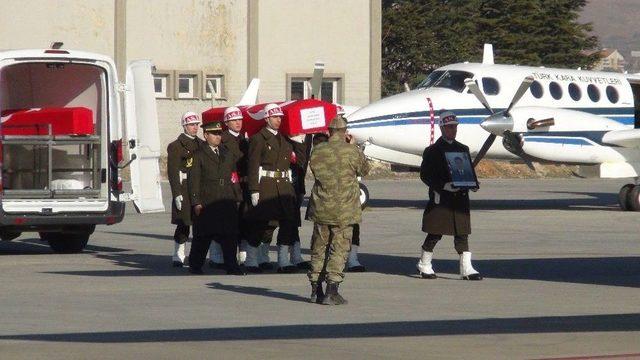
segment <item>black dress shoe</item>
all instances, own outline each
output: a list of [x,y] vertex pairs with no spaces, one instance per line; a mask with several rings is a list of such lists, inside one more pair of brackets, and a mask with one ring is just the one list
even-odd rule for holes
[[256,274],[263,273],[263,271],[261,268],[252,266],[246,266],[245,269],[247,273],[251,273]]
[[424,279],[436,279],[438,275],[434,274],[420,273],[421,277]]
[[262,270],[273,270],[274,268],[274,266],[270,263],[267,262],[259,264],[259,268]]
[[173,267],[180,268],[184,266],[183,262],[179,261],[173,261],[172,264]]
[[357,265],[357,266],[350,267],[348,268],[348,272],[366,272],[366,270],[365,266],[361,265]]
[[190,273],[196,275],[204,275],[204,272],[199,268],[191,268],[190,266],[189,271]]
[[297,267],[292,265],[287,265],[289,266],[279,267],[277,270],[278,273],[295,273],[299,270],[298,269]]
[[294,265],[300,270],[309,270],[311,269],[311,265],[309,261],[304,261]]
[[220,270],[225,270],[226,268],[224,264],[222,263],[217,263],[213,261],[209,261],[209,263],[208,263],[210,268]]
[[247,274],[246,273],[241,267],[233,267],[226,270],[227,275],[238,275],[242,276]]
[[474,273],[476,274],[471,274],[466,276],[462,276],[462,280],[478,281],[483,279],[483,277],[478,273]]

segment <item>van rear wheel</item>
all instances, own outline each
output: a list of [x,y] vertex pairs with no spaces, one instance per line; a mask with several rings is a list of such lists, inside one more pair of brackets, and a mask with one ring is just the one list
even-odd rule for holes
[[41,232],[40,237],[43,241],[47,241],[54,252],[59,253],[78,253],[83,251],[87,244],[91,233],[73,233],[51,232]]

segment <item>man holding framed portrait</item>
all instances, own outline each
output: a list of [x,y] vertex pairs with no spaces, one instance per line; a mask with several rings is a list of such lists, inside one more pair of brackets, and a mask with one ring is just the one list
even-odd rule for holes
[[476,191],[479,187],[476,175],[472,166],[468,147],[456,140],[458,120],[455,114],[450,111],[443,111],[440,115],[439,123],[442,136],[432,145],[425,149],[420,173],[421,179],[429,188],[429,200],[424,211],[422,225],[422,231],[427,233],[422,249],[421,258],[417,265],[422,278],[429,279],[437,278],[432,266],[433,251],[436,244],[444,235],[454,235],[454,246],[460,257],[460,275],[463,280],[482,280],[482,276],[472,267],[467,235],[471,234],[470,221],[469,190]]

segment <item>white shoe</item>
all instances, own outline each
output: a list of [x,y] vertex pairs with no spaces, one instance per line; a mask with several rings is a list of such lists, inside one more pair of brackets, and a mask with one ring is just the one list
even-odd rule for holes
[[290,246],[286,245],[278,245],[278,273],[289,273],[296,272],[297,268],[292,264],[290,260],[290,256],[289,252]]
[[239,265],[243,265],[246,260],[247,254],[246,248],[249,246],[246,240],[241,240],[240,244],[237,259]]
[[258,268],[259,247],[254,247],[248,244],[247,243],[246,254],[246,260],[245,258],[244,266],[248,268]]
[[290,248],[290,262],[296,265],[306,262],[305,261],[302,257],[301,252],[301,245],[299,241],[297,241],[293,243],[293,244]]
[[359,247],[360,246],[351,244],[351,249],[348,256],[347,266],[347,270],[350,272],[365,272],[366,268],[359,262],[358,257],[358,251]]
[[270,264],[271,260],[270,261],[269,248],[270,244],[265,243],[261,243],[258,248],[258,263],[261,264],[266,264],[264,263]]
[[185,259],[185,255],[186,243],[179,244],[179,243],[174,242],[174,250],[173,254],[172,259],[174,266],[183,266],[180,264],[184,264]]
[[463,252],[460,256],[460,275],[463,280],[482,280],[482,276],[473,267],[471,263],[471,252]]
[[216,241],[211,241],[211,243],[209,249],[209,257],[210,265],[213,267],[220,267],[224,264],[224,260],[222,252],[222,248],[220,244]]
[[432,261],[433,253],[422,250],[420,261],[417,263],[417,267],[420,272],[421,276],[426,279],[434,279],[437,277],[432,267]]

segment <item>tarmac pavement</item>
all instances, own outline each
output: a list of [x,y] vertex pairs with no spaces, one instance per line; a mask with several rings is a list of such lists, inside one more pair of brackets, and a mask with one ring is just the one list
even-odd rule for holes
[[[188,275],[188,270],[171,268],[173,226],[169,222],[170,213],[138,215],[129,208],[122,224],[97,227],[84,254],[56,255],[31,232],[14,241],[0,243],[0,359],[84,359],[88,358],[163,359],[187,358],[284,359],[389,359],[463,359],[615,358],[640,358],[640,213],[618,211],[616,194],[624,181],[592,179],[530,180],[482,180],[481,190],[472,194],[472,234],[469,239],[475,267],[486,277],[481,282],[458,281],[458,260],[451,237],[446,237],[436,246],[434,268],[441,278],[427,281],[418,277],[415,266],[424,235],[419,229],[427,189],[417,179],[367,181],[372,199],[364,215],[360,260],[370,271],[348,275],[340,290],[350,303],[345,306],[324,306],[308,303],[309,287],[305,274],[275,274],[231,276],[207,268],[205,277]],[[301,230],[302,249],[309,249],[311,224],[305,221]],[[270,255],[275,261],[275,240]]]

